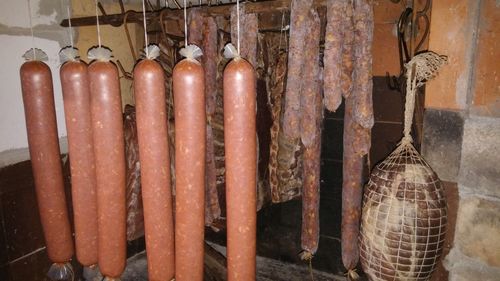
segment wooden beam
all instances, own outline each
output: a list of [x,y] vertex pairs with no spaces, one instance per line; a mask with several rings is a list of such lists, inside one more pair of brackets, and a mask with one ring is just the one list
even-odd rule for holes
[[[290,6],[291,0],[267,0],[269,1],[251,2],[246,2],[244,5],[247,13],[255,13],[260,14],[267,13],[271,13],[290,10]],[[183,11],[180,9],[165,8],[159,11],[149,12],[146,13],[146,18],[148,22],[151,22],[159,19],[160,13],[164,12],[164,19],[183,19]],[[234,3],[214,6],[208,6],[192,7],[201,9],[202,12],[212,16],[225,16],[230,15]],[[101,16],[99,18],[99,23],[102,25],[122,26],[125,13],[121,13],[119,14],[112,14]],[[90,16],[88,17],[72,18],[71,21],[72,26],[92,26],[96,25],[96,16]],[[134,11],[128,11],[129,14],[127,20],[128,23],[139,23],[143,21],[143,17],[142,12]],[[314,7],[326,6],[326,0],[314,0]],[[68,19],[65,19],[59,24],[64,27],[68,27],[69,25]]]

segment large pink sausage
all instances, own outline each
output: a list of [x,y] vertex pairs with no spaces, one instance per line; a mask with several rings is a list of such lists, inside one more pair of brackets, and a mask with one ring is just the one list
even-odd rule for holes
[[176,174],[175,235],[176,281],[203,281],[204,256],[205,194],[206,116],[204,74],[203,68],[199,62],[193,59],[184,59],[175,66],[173,73],[174,108],[175,116],[175,164]]
[[65,116],[68,138],[71,174],[72,196],[74,215],[76,256],[79,262],[84,266],[91,266],[97,264],[98,259],[97,255],[97,209],[96,180],[94,150],[92,135],[92,126],[90,108],[90,97],[89,82],[87,70],[87,65],[81,61],[68,61],[60,68],[60,74],[64,103]]
[[228,281],[254,281],[256,277],[256,165],[257,161],[256,130],[256,86],[254,67],[244,59],[236,58],[225,67],[223,84],[224,92],[224,132],[226,163],[227,240],[228,276]]
[[29,61],[22,65],[20,71],[23,99],[25,114],[29,148],[39,211],[49,258],[53,263],[67,263],[73,255],[73,244],[65,197],[63,178],[58,138],[51,71],[47,65],[40,61]]
[[117,67],[112,62],[94,61],[88,68],[90,82],[92,123],[95,159],[96,163],[98,211],[98,265],[103,276],[111,278],[119,278],[125,268],[126,254],[126,223],[125,166],[123,122],[122,118],[120,88]]
[[153,60],[143,60],[136,65],[134,72],[134,90],[136,101],[137,126],[139,147],[139,154],[141,166],[141,179],[144,214],[147,259],[148,263],[148,276],[150,281],[156,281],[171,280],[175,274],[174,251],[174,235],[172,205],[172,196],[170,180],[170,167],[165,90],[163,70],[159,64]]

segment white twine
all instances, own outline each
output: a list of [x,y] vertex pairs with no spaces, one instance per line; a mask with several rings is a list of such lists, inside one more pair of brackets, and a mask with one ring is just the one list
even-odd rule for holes
[[29,20],[31,35],[32,43],[32,47],[34,59],[35,60],[37,59],[36,56],[35,46],[34,33],[32,21],[31,5],[31,1],[29,0],[27,2],[28,6]]
[[404,136],[401,142],[404,144],[412,142],[411,131],[411,127],[413,119],[415,104],[415,98],[417,89],[436,76],[441,66],[447,63],[447,57],[438,55],[438,54],[429,51],[415,56],[412,60],[405,65],[407,78],[406,87],[406,96],[404,122]]
[[187,32],[188,34],[187,25],[187,10],[186,6],[187,8],[186,0],[184,0],[184,27],[185,31],[184,29],[185,37],[185,47],[189,46],[188,45],[188,37]]
[[146,1],[142,0],[143,18],[144,37],[145,39],[145,49],[146,57],[149,58],[148,41],[147,33],[146,16],[145,2]]
[[240,13],[239,0],[237,0],[237,51],[239,55],[240,53]]
[[72,48],[74,48],[73,32],[72,30],[71,17],[70,0],[68,0],[67,12],[68,16],[69,31],[70,43]]
[[282,13],[281,26],[280,31],[279,42],[278,49],[278,53],[281,49],[281,45],[283,34],[284,29],[284,25],[285,15],[283,11]]
[[98,46],[100,47],[102,46],[101,43],[100,26],[99,21],[99,17],[98,4],[98,0],[95,0],[95,4],[96,20],[98,42]]

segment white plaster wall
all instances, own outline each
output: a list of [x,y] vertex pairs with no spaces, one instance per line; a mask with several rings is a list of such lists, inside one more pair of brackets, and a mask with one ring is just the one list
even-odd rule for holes
[[[22,56],[32,45],[32,39],[29,35],[29,20],[27,8],[27,1],[9,0],[0,0],[0,60],[2,64],[0,68],[0,167],[9,164],[28,159],[26,147],[28,146],[27,140],[19,72],[20,67],[24,61]],[[64,33],[64,29],[57,27],[56,12],[51,15],[39,15],[39,5],[41,0],[32,0],[31,6],[35,31],[35,46],[45,51],[49,58],[48,64],[52,72],[59,137],[66,136],[66,130],[64,122],[63,105],[59,74],[59,63],[58,54],[61,44],[54,35],[54,40],[36,37],[38,31],[42,31],[42,27],[36,25],[43,25],[43,32]],[[61,144],[63,152],[65,152],[65,144]],[[56,5],[61,5],[59,0]]]

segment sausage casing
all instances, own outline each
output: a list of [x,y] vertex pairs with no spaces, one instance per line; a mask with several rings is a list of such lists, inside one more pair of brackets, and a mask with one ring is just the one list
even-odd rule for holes
[[92,135],[92,126],[90,104],[90,96],[89,81],[87,69],[87,65],[81,61],[68,61],[62,65],[60,72],[69,149],[71,176],[73,209],[75,232],[75,241],[76,255],[79,262],[84,266],[96,265],[98,260],[97,243],[98,228],[97,223],[97,211],[96,178],[94,150]]
[[203,281],[204,255],[205,187],[206,121],[204,70],[200,63],[192,59],[184,59],[175,66],[173,73],[174,108],[175,116],[175,164],[176,174],[175,235],[175,253],[176,265],[175,276],[176,281]]
[[126,259],[126,228],[125,155],[123,125],[121,106],[120,88],[117,67],[112,62],[94,61],[88,68],[90,83],[92,125],[96,165],[98,216],[98,265],[103,276],[114,278],[118,278],[124,270]]
[[310,19],[310,31],[304,40],[305,44],[304,58],[307,63],[304,66],[304,73],[302,81],[301,110],[302,112],[300,121],[301,129],[301,139],[304,146],[303,163],[303,180],[302,203],[302,225],[301,246],[304,251],[301,255],[303,259],[310,259],[316,252],[318,247],[319,241],[320,226],[319,221],[320,187],[320,169],[321,147],[321,129],[323,114],[321,87],[322,74],[319,65],[320,56],[319,43],[321,26],[319,16],[315,10],[311,9],[309,15]]
[[256,100],[255,73],[252,65],[245,60],[237,57],[225,67],[223,84],[224,92],[224,132],[226,163],[226,195],[227,217],[227,241],[228,281],[253,281],[256,277],[256,180],[257,147],[256,140]]
[[160,65],[152,60],[141,60],[134,69],[134,91],[136,99],[136,109],[139,152],[141,167],[141,181],[144,212],[144,218],[149,281],[171,280],[174,276],[175,269],[174,256],[174,237],[172,203],[172,195],[170,181],[170,166],[167,121],[164,73]]
[[51,71],[46,64],[40,61],[29,61],[22,65],[20,71],[22,91],[29,148],[39,211],[49,258],[53,263],[67,263],[73,255],[73,243],[65,196],[56,119]]

